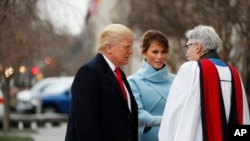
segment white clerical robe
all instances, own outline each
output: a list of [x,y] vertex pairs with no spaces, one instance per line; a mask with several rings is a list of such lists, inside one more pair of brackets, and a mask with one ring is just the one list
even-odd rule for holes
[[[202,131],[200,97],[200,69],[197,61],[190,61],[183,64],[180,68],[170,89],[169,95],[166,104],[158,136],[160,141],[203,141]],[[231,80],[232,80],[230,71],[228,67],[215,65],[218,70],[221,82],[222,91],[225,108],[227,120],[229,119],[230,106],[231,102],[230,98],[231,96]],[[242,82],[243,100],[243,124],[250,124],[249,111],[245,91]]]

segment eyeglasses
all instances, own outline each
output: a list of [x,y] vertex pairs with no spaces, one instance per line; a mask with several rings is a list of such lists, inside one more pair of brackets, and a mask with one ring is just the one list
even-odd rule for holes
[[183,47],[183,48],[186,53],[189,48],[189,46],[194,44],[195,43],[191,43],[189,44],[188,44],[184,46]]

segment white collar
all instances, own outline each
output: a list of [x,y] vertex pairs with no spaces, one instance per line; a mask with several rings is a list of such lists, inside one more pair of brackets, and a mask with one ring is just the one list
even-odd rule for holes
[[104,58],[108,64],[112,71],[114,71],[116,67],[115,66],[104,54],[102,54]]

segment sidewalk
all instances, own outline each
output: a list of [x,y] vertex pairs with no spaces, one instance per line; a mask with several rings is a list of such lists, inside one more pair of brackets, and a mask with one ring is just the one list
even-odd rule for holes
[[64,141],[66,130],[67,124],[65,123],[61,123],[61,125],[57,127],[53,127],[49,126],[50,127],[39,128],[37,129],[37,133],[31,134],[31,137],[33,137],[34,141]]

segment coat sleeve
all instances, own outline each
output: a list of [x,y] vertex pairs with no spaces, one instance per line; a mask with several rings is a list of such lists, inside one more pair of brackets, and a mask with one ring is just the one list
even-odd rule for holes
[[183,64],[180,68],[174,80],[170,89],[169,95],[166,103],[160,127],[158,137],[159,135],[159,141],[182,141],[186,140],[189,141],[194,140],[197,123],[200,111],[200,92],[199,85],[200,87],[199,74],[199,68],[196,61],[190,61]]
[[246,125],[250,125],[250,119],[249,108],[246,94],[244,86],[242,82],[242,80],[241,80],[243,95],[243,124]]
[[141,99],[141,93],[139,89],[138,84],[134,78],[134,77],[130,76],[129,78],[128,76],[128,81],[130,85],[132,91],[138,106],[138,111],[139,121],[138,126],[139,130],[141,133],[145,133],[147,132],[152,128],[150,127],[159,126],[161,122],[161,116],[154,116],[149,113],[149,112],[144,109],[144,106]]
[[98,75],[94,73],[97,72],[89,67],[85,66],[81,68],[80,68],[75,77],[75,79],[72,86],[72,102],[71,107],[70,120],[69,124],[73,124],[72,128],[73,127],[77,138],[77,141],[88,140],[97,141],[101,140],[99,135],[98,110],[98,104],[99,106],[98,97],[98,92],[99,88],[97,81],[98,83]]

